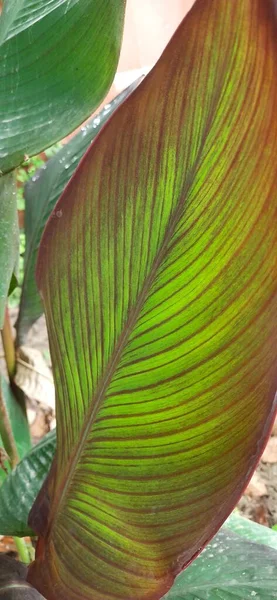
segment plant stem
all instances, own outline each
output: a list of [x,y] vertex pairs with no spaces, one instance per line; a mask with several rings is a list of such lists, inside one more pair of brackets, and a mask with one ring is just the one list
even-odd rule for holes
[[30,553],[27,542],[23,539],[25,538],[13,537],[16,546],[19,557],[22,563],[29,564],[31,559],[30,554]]
[[[3,347],[7,369],[10,380],[11,382],[15,374],[16,364],[15,350],[11,326],[8,310],[7,307],[5,311],[4,324],[1,333]],[[19,461],[19,457],[10,421],[6,406],[2,396],[2,391],[0,385],[0,413],[5,434],[6,444],[6,449],[11,461],[12,469]]]
[[9,456],[11,463],[13,469],[19,461],[19,457],[15,441],[10,422],[9,418],[5,404],[3,400],[2,392],[0,386],[0,416],[2,421],[2,425],[5,432],[5,442],[6,450]]
[[[8,376],[12,386],[16,370],[16,359],[15,346],[13,338],[11,325],[8,308],[6,306],[3,328],[1,332],[1,336]],[[9,417],[2,395],[1,386],[0,387],[0,413],[4,430],[5,430],[6,448],[10,458],[12,468],[14,468],[19,461],[19,457]],[[28,547],[28,545],[24,539],[14,536],[14,540],[20,560],[25,564],[29,564],[33,558],[31,551],[32,549]]]
[[15,348],[10,320],[8,309],[6,306],[3,328],[1,332],[2,341],[6,364],[9,377],[11,381],[14,379],[16,368],[16,359]]

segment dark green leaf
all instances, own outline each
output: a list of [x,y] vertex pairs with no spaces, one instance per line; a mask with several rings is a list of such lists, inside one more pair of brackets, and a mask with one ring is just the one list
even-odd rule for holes
[[11,288],[10,284],[17,264],[19,244],[19,236],[17,212],[16,198],[15,175],[12,173],[5,176],[0,176],[0,328],[3,326],[4,312],[8,294]]
[[26,156],[36,154],[73,130],[98,106],[105,95],[111,83],[117,66],[123,27],[125,0],[17,0],[13,2],[6,0],[0,20],[0,169],[5,172],[20,164]]
[[[20,459],[31,449],[31,443],[29,427],[24,404],[22,396],[22,402],[20,402],[20,391],[19,394],[19,398],[17,399],[11,386],[4,377],[0,375],[1,395],[2,400],[4,403],[8,420],[10,425],[15,442],[18,454]],[[3,419],[0,419],[0,433],[6,450],[9,454],[9,443]]]
[[28,525],[28,515],[36,497],[48,473],[54,455],[56,444],[56,432],[54,431],[48,434],[33,448],[7,477],[0,489],[0,533],[8,535],[23,536],[33,534],[32,530]]
[[[18,281],[17,274],[15,273],[13,273],[12,276],[10,283],[8,295],[12,294],[12,293],[18,285]],[[16,268],[16,272],[18,270],[17,266]]]
[[[115,98],[111,103],[107,104],[101,112],[87,123],[65,146],[38,171],[25,187],[25,221],[26,247],[24,259],[24,277],[19,314],[16,326],[19,344],[23,344],[30,327],[43,311],[42,305],[35,280],[35,268],[38,249],[44,227],[57,201],[89,146],[107,120],[116,109],[137,86],[141,79],[140,78]],[[59,213],[52,216],[59,219]]]
[[270,527],[265,527],[238,515],[237,513],[233,513],[227,520],[224,525],[235,533],[251,541],[270,546],[277,550],[277,533],[269,528]]
[[195,561],[182,573],[177,577],[171,590],[164,598],[164,600],[272,600],[277,598],[277,552],[268,546],[252,543],[234,534],[226,529],[222,529],[213,540]]

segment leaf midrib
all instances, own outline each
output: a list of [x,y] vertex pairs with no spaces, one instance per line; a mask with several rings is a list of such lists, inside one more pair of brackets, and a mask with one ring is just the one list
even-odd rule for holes
[[[194,164],[191,168],[190,174],[183,174],[184,180],[180,187],[179,196],[176,205],[164,234],[163,240],[153,262],[150,273],[146,278],[139,295],[136,305],[130,312],[130,316],[126,323],[117,343],[112,357],[105,370],[104,376],[92,399],[91,406],[87,412],[88,421],[85,416],[84,425],[79,434],[79,442],[72,451],[66,471],[57,486],[50,511],[48,526],[48,531],[52,528],[65,499],[67,492],[69,486],[77,464],[85,446],[94,421],[99,411],[100,406],[111,381],[128,338],[134,327],[150,288],[155,278],[157,272],[165,256],[167,247],[178,224],[181,213],[185,205],[185,201],[193,182],[201,160],[203,150],[215,115],[217,111],[217,102],[221,93],[220,87],[218,93],[211,108],[206,117],[206,123],[203,128],[202,137]],[[58,500],[54,510],[56,497]]]
[[182,200],[185,194],[180,193],[181,197],[165,233],[163,241],[152,265],[151,271],[145,280],[137,301],[136,305],[132,310],[119,339],[115,347],[115,349],[110,361],[107,366],[101,382],[92,399],[92,404],[87,413],[88,418],[85,417],[85,423],[80,433],[79,438],[80,441],[72,452],[67,471],[59,484],[59,488],[56,492],[59,498],[54,518],[51,525],[52,527],[54,521],[66,495],[71,479],[73,473],[85,446],[87,439],[106,393],[129,337],[137,321],[139,315],[147,296],[147,294],[155,278],[157,271],[161,264],[173,232],[178,222],[180,209],[183,203]]

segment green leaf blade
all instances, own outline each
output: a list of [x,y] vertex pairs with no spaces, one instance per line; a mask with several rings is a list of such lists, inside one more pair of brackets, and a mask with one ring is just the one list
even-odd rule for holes
[[24,160],[24,156],[36,154],[64,137],[86,119],[100,103],[110,87],[116,69],[121,42],[125,5],[125,0],[120,0],[116,3],[111,0],[41,0],[35,3],[31,0],[22,0],[18,3],[5,2],[0,21],[0,104],[1,108],[0,171],[5,172],[19,165]]
[[22,460],[13,471],[9,473],[0,489],[0,529],[1,535],[26,536],[33,535],[33,530],[28,525],[28,515],[33,504],[48,474],[50,466],[52,462],[56,446],[56,432],[54,431],[46,435]]
[[3,177],[0,176],[0,271],[1,275],[0,280],[0,328],[2,328],[4,319],[4,312],[7,301],[7,297],[10,289],[10,284],[17,264],[19,248],[19,237],[18,222],[16,200],[16,194],[15,179],[14,172]]
[[272,600],[276,597],[277,575],[277,553],[269,547],[258,544],[252,543],[232,533],[225,527],[217,534],[213,540],[196,560],[181,574],[177,577],[174,585],[170,591],[163,600],[253,600]]
[[39,552],[28,577],[49,600],[104,600],[158,600],[170,587],[175,577],[208,542],[234,507],[248,481],[265,444],[276,410],[277,287],[276,266],[277,238],[276,215],[277,180],[275,167],[268,157],[276,155],[277,125],[276,25],[271,1],[260,0],[231,3],[221,0],[198,0],[151,73],[111,119],[90,149],[58,203],[61,219],[50,219],[40,246],[37,277],[45,308],[57,394],[57,445],[56,468],[49,480],[50,513],[39,520],[39,502],[32,511],[40,538]]
[[[132,84],[115,98],[95,117],[90,120],[53,158],[49,160],[43,168],[36,173],[32,180],[27,183],[24,194],[25,198],[25,218],[26,248],[24,258],[24,278],[19,313],[16,325],[17,333],[17,342],[22,345],[31,326],[43,314],[43,309],[35,279],[35,269],[39,245],[45,225],[57,201],[73,174],[86,151],[103,126],[117,108],[137,86],[141,79]],[[60,218],[60,213],[53,213],[53,218]]]
[[[4,377],[0,376],[0,380],[2,400],[5,406],[6,412],[18,453],[19,459],[22,459],[26,453],[31,449],[31,443],[30,432],[24,402],[20,402],[20,400],[15,397],[12,387]],[[3,421],[0,422],[0,433],[7,452],[9,452],[7,443],[6,442],[6,433]]]
[[261,544],[267,545],[277,550],[277,533],[273,530],[268,527],[263,526],[255,522],[250,521],[244,517],[242,517],[236,513],[232,513],[225,523],[226,527],[230,530],[237,535],[240,535],[250,541]]

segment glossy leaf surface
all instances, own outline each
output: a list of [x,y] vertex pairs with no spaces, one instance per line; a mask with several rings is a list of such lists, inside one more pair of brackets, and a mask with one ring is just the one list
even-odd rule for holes
[[[96,116],[92,119],[51,159],[46,164],[25,186],[25,221],[26,247],[24,259],[24,277],[19,314],[16,326],[17,332],[17,340],[19,344],[23,344],[31,325],[43,314],[43,309],[35,279],[35,268],[40,240],[46,223],[59,197],[72,176],[85,152],[104,124],[114,111],[135,88],[141,80],[138,80],[121,93]],[[53,213],[53,218],[60,218],[60,213]]]
[[0,488],[0,531],[2,535],[26,536],[34,534],[32,530],[28,525],[28,516],[37,495],[50,469],[56,446],[56,432],[54,431],[48,434],[31,450],[8,476]]
[[100,103],[110,86],[116,69],[121,43],[125,4],[125,0],[40,0],[18,0],[14,2],[6,0],[0,20],[0,170],[4,172],[13,168],[24,160],[24,156],[36,154],[75,129]]
[[213,540],[195,561],[183,573],[178,576],[172,589],[164,598],[164,600],[274,600],[277,596],[277,552],[266,546],[253,543],[231,533],[228,529],[224,529],[217,534]]
[[265,444],[275,412],[277,348],[277,174],[274,159],[277,152],[277,32],[272,0],[198,0],[149,76],[116,113],[93,144],[56,207],[63,216],[49,221],[40,248],[37,277],[44,301],[57,394],[57,451],[55,468],[30,517],[40,534],[36,561],[28,577],[49,600],[157,600],[166,592],[176,576],[212,537],[233,508],[246,485]]
[[234,533],[243,537],[253,542],[261,544],[267,545],[277,550],[277,532],[276,532],[268,527],[266,527],[242,517],[236,513],[232,513],[224,525]]
[[19,238],[17,214],[15,178],[13,173],[2,177],[0,173],[0,330],[3,326],[4,312],[11,281],[17,261],[18,256]]

